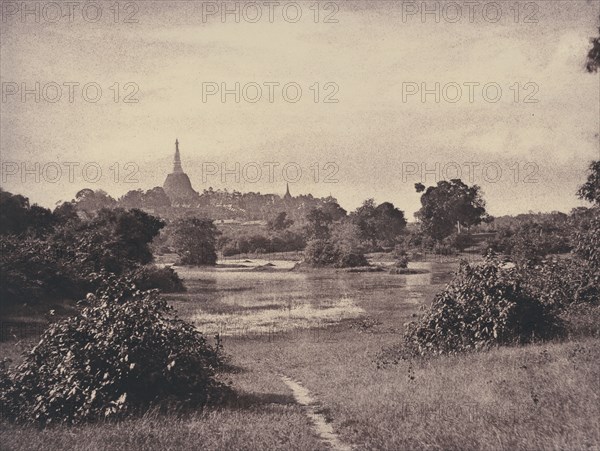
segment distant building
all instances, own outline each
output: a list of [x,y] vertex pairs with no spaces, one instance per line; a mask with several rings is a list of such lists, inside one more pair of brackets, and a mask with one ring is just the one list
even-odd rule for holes
[[198,198],[198,193],[193,189],[188,175],[183,171],[180,158],[179,145],[177,138],[175,144],[176,145],[173,172],[168,175],[162,187],[172,203],[181,203],[185,204]]
[[283,197],[284,200],[291,200],[293,198],[290,193],[289,187],[289,183],[287,183],[286,192],[284,196]]

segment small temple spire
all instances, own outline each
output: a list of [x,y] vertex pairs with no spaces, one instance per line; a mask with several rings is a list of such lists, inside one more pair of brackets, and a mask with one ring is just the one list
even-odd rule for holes
[[291,199],[292,197],[290,193],[289,187],[289,183],[287,183],[286,186],[286,192],[284,196],[284,199]]
[[178,139],[176,139],[176,149],[175,153],[174,162],[173,173],[183,173],[183,171],[180,158],[179,146]]

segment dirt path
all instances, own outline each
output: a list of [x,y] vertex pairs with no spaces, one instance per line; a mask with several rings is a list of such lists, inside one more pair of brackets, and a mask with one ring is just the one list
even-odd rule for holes
[[323,414],[319,412],[318,406],[311,396],[307,389],[297,382],[282,374],[281,378],[286,385],[290,388],[297,403],[304,407],[306,414],[312,421],[316,434],[334,450],[339,451],[351,451],[351,447],[341,442],[332,427]]

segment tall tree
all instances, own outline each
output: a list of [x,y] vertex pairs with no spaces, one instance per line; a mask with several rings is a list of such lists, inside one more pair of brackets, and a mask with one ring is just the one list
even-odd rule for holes
[[475,185],[470,187],[457,178],[449,181],[439,181],[436,186],[431,186],[426,189],[421,183],[415,185],[417,192],[423,192],[421,199],[422,208],[415,215],[421,222],[422,230],[434,239],[440,240],[452,234],[455,225],[459,233],[461,227],[469,227],[479,224],[488,218],[485,208],[485,202],[482,197],[479,186]]
[[78,209],[90,214],[104,208],[114,208],[117,204],[116,200],[102,190],[94,190],[86,188],[79,191],[76,195],[74,201]]
[[0,188],[0,235],[7,234],[15,234],[17,235],[26,233],[38,236],[43,235],[51,231],[53,227],[57,222],[50,210],[36,205],[30,205],[29,199],[21,195],[15,194],[5,191]]
[[320,239],[328,239],[330,236],[330,228],[333,220],[330,214],[325,212],[319,208],[314,208],[307,213],[306,218],[305,235],[307,240]]
[[217,257],[216,252],[216,242],[219,232],[211,219],[207,219],[194,217],[189,217],[176,220],[169,226],[170,232],[170,240],[174,249],[179,256],[181,264],[190,265],[212,265],[216,264]]
[[169,198],[162,187],[156,187],[147,191],[143,196],[143,204],[145,207],[152,208],[171,207],[171,202]]
[[585,200],[598,206],[600,206],[600,160],[592,162],[589,167],[589,172],[587,180],[579,189],[577,193],[579,198]]
[[406,220],[404,216],[404,212],[395,207],[391,202],[385,202],[377,206],[373,199],[367,199],[363,203],[351,216],[354,223],[358,227],[361,239],[365,242],[369,243],[372,249],[378,248],[378,243],[387,246],[391,246],[395,244],[396,240],[403,232],[406,226]]

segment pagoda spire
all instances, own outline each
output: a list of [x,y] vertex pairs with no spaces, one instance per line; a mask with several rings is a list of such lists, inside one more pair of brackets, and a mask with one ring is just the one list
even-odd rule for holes
[[176,149],[175,153],[174,162],[173,173],[183,173],[183,171],[180,158],[179,146],[178,139],[176,139],[175,146],[176,144]]
[[291,199],[292,197],[290,193],[289,187],[289,183],[286,183],[286,192],[284,196],[284,199]]

